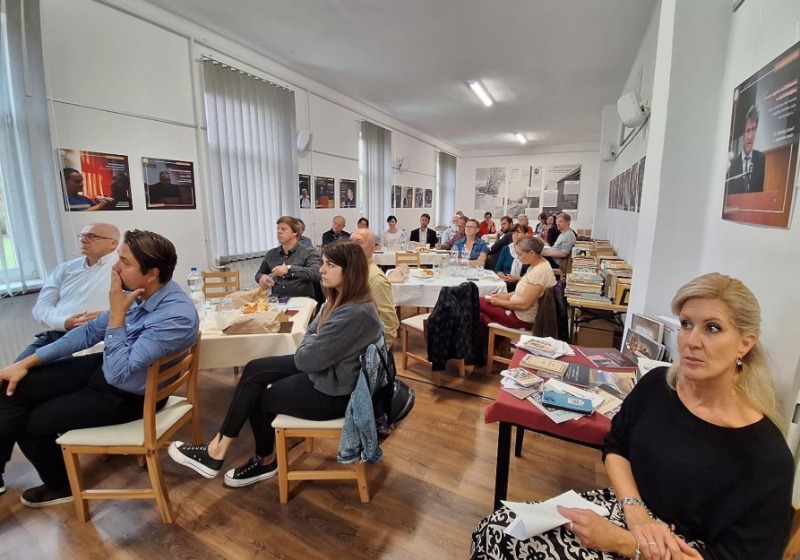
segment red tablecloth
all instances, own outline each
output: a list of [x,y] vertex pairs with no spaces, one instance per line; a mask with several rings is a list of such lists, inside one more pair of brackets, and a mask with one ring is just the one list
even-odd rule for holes
[[[504,422],[522,426],[543,433],[598,447],[602,446],[605,435],[610,431],[610,420],[601,414],[596,413],[577,419],[558,424],[549,419],[546,415],[526,399],[522,400],[515,397],[501,389],[498,393],[495,402],[488,406],[485,412],[485,423]],[[562,356],[561,361],[591,365],[587,358],[579,352],[577,347],[573,347],[576,356]],[[509,367],[517,367],[522,359],[528,352],[522,349],[518,348]]]

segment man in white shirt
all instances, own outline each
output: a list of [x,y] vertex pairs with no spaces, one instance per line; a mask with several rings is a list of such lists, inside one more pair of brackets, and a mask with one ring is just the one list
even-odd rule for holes
[[16,361],[31,355],[39,348],[56,341],[69,331],[86,323],[108,308],[108,294],[111,276],[111,270],[118,258],[117,250],[119,242],[120,232],[114,225],[102,223],[85,225],[78,236],[80,240],[82,256],[58,265],[44,283],[32,312],[33,318],[44,325],[48,329],[37,334],[35,339],[20,355]]
[[441,244],[449,243],[452,238],[458,231],[458,221],[460,216],[456,214],[451,219],[451,225],[443,233],[441,239]]
[[427,227],[430,221],[430,215],[424,212],[420,217],[419,224],[420,222],[420,227],[411,231],[410,238],[409,240],[413,242],[426,243],[431,248],[435,247],[437,236],[434,230]]

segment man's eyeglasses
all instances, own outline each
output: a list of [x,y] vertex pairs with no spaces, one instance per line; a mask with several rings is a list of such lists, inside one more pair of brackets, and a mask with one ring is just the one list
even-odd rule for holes
[[81,233],[77,235],[78,239],[82,240],[86,240],[90,242],[94,242],[94,241],[99,239],[112,240],[110,237],[102,236],[92,233]]

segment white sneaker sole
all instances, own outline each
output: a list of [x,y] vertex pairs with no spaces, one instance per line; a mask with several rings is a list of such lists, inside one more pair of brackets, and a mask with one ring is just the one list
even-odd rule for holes
[[232,469],[225,473],[224,484],[229,487],[237,488],[247,486],[263,480],[267,480],[275,477],[278,472],[277,468],[274,470],[251,478],[243,479],[238,479],[232,478],[235,469]]
[[176,463],[190,468],[202,476],[208,479],[212,479],[216,477],[219,472],[208,467],[184,455],[178,448],[178,442],[172,442],[167,450],[169,455]]
[[36,503],[30,502],[21,497],[20,498],[20,502],[27,507],[34,508],[39,508],[65,503],[73,502],[73,496],[70,495],[65,497],[52,500],[46,502],[42,502]]

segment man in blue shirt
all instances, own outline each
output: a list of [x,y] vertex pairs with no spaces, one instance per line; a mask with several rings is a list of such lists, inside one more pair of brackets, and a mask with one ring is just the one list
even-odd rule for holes
[[[73,500],[60,448],[55,442],[57,435],[75,429],[125,423],[142,417],[147,367],[157,359],[190,346],[197,339],[199,319],[192,301],[171,278],[177,261],[174,245],[167,239],[155,233],[133,230],[126,233],[119,251],[119,259],[112,269],[109,293],[109,310],[24,359],[0,370],[0,476],[10,456],[14,441],[37,470],[44,484],[22,493],[21,502],[28,507],[40,507]],[[72,358],[74,352],[91,347],[104,340],[103,353]],[[0,488],[5,489],[0,477]]]

